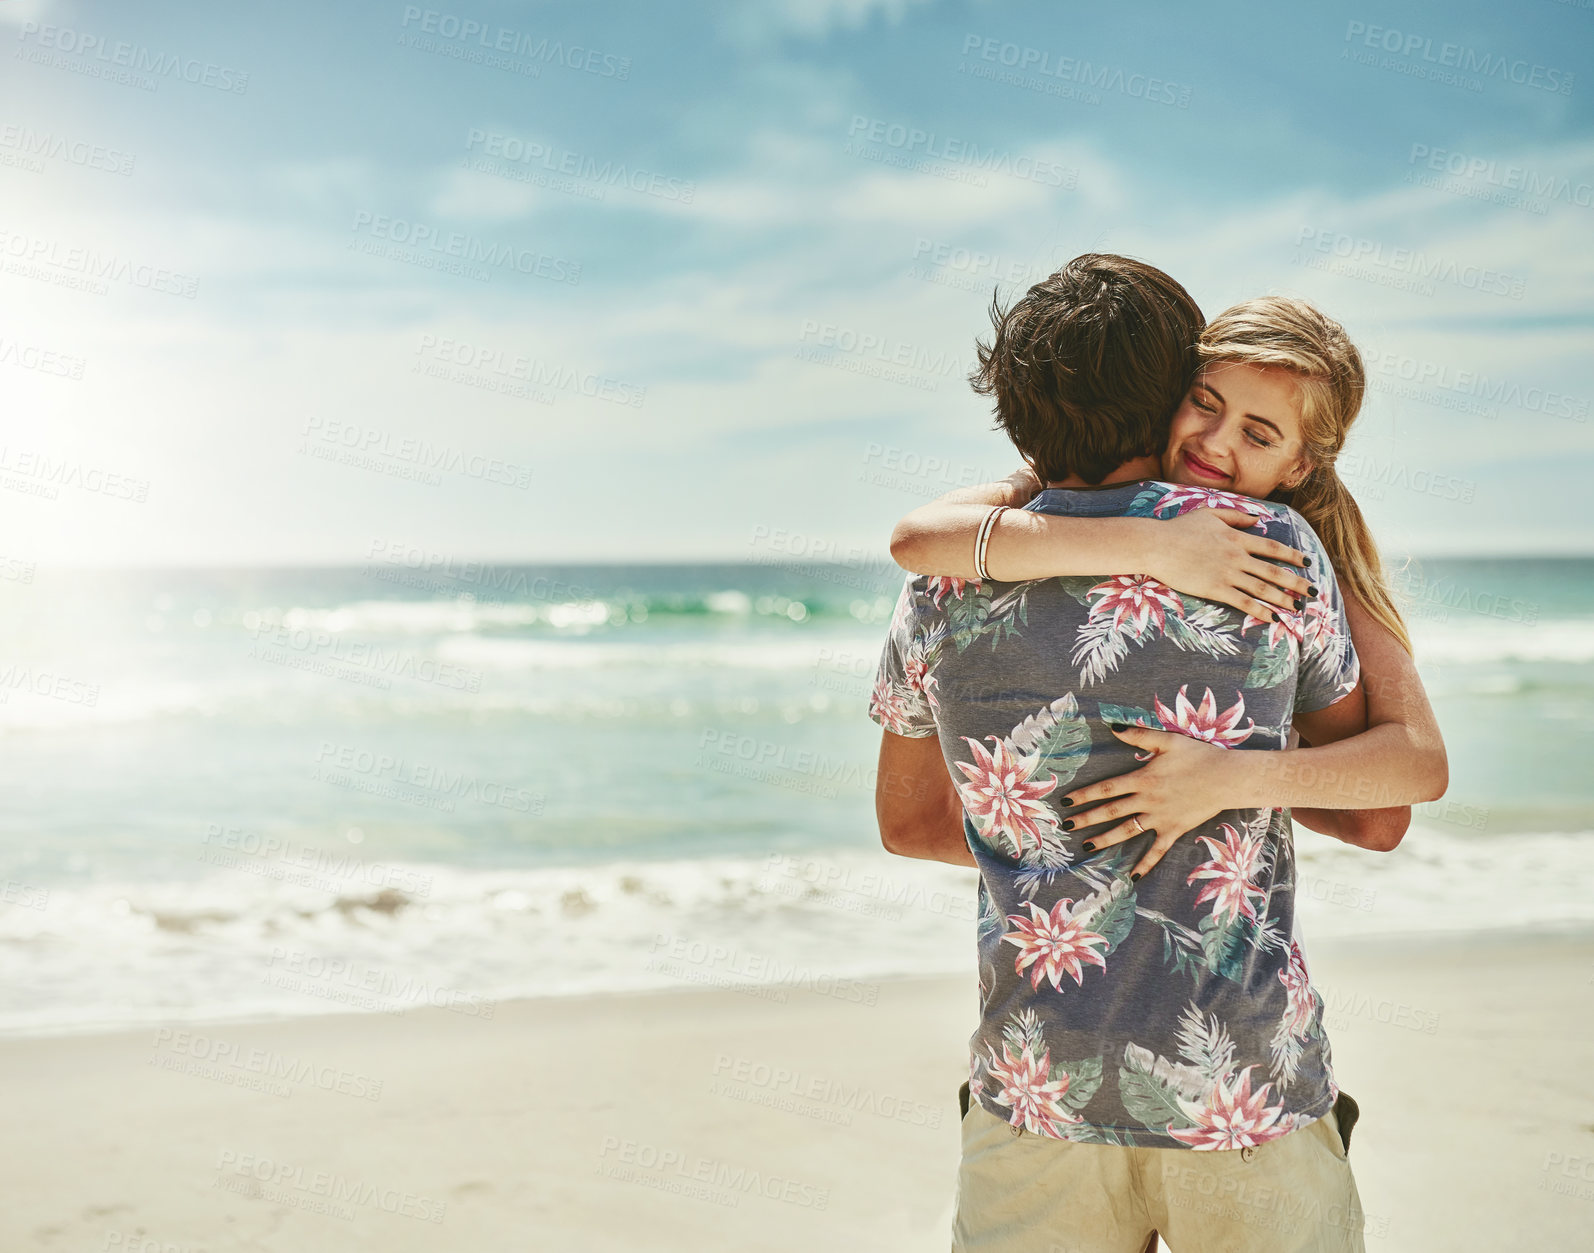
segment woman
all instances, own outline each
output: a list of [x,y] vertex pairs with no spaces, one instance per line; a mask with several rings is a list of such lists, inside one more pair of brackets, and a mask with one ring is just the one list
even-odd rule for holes
[[[1333,467],[1362,402],[1366,379],[1359,354],[1341,326],[1302,301],[1267,296],[1231,307],[1206,327],[1199,345],[1200,371],[1172,421],[1161,469],[1166,481],[1194,489],[1177,519],[1068,517],[1012,509],[992,515],[995,506],[1024,504],[1045,486],[1026,468],[1003,483],[954,491],[906,516],[895,528],[890,551],[901,566],[913,572],[964,579],[977,576],[976,541],[982,538],[985,573],[1001,582],[1111,572],[1145,574],[1177,591],[1228,604],[1299,641],[1312,628],[1305,598],[1316,594],[1303,554],[1247,531],[1268,498],[1295,508],[1319,536],[1338,576],[1361,666],[1367,709],[1366,732],[1301,756],[1300,767],[1322,777],[1310,789],[1315,807],[1292,811],[1306,826],[1368,848],[1393,849],[1409,823],[1409,804],[1442,796],[1448,779],[1444,745],[1411,656],[1410,643],[1364,518]],[[1225,809],[1267,803],[1268,753],[1226,754],[1220,771],[1211,747],[1180,734],[1131,727],[1119,736],[1145,750],[1150,763],[1136,772],[1073,791],[1070,804],[1114,800],[1071,817],[1077,827],[1123,819],[1087,847],[1093,851],[1155,829],[1159,839],[1136,869],[1136,877],[1151,868],[1178,836]]]

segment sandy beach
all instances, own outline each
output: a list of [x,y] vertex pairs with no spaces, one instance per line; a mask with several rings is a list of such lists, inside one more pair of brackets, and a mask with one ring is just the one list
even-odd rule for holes
[[[972,979],[916,978],[846,985],[835,997],[782,988],[692,990],[508,1002],[486,1015],[436,1010],[3,1041],[0,1062],[11,1133],[4,1138],[9,1203],[0,1217],[0,1250],[458,1250],[945,1250],[958,1148],[956,1095],[975,1003]],[[1367,1216],[1367,1248],[1403,1252],[1585,1246],[1594,1223],[1594,938],[1578,936],[1445,941],[1307,943],[1325,1001],[1339,1082],[1362,1106],[1351,1154]]]

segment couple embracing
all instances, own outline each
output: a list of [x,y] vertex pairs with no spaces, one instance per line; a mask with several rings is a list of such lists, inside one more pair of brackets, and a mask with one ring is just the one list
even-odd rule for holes
[[1446,755],[1372,537],[1334,467],[1365,391],[1361,358],[1341,326],[1302,301],[1267,297],[1233,306],[1208,324],[1185,289],[1162,271],[1123,256],[1084,255],[994,314],[974,382],[1026,463],[1006,482],[952,492],[899,522],[891,552],[910,571],[890,627],[868,712],[883,732],[876,811],[888,851],[978,868],[978,1027],[971,1039],[952,1247],[971,1253],[1143,1253],[1162,1239],[1177,1253],[1362,1249],[1362,1212],[1348,1154],[1357,1103],[1336,1085],[1322,1010],[1296,924],[1293,821],[1373,852],[1396,847],[1415,803],[1443,795]]

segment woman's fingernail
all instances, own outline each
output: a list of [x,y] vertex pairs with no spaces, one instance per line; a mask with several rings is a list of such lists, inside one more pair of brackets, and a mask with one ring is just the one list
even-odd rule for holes
[[1318,588],[1314,585],[1310,585],[1308,591],[1309,595],[1315,598],[1318,594]]
[[1071,831],[1075,824],[1070,820],[1065,820],[1060,824],[1063,831]]
[[1132,873],[1130,877],[1132,881],[1137,881],[1141,876],[1141,872],[1136,872]]
[[1312,565],[1312,559],[1310,555],[1303,555],[1303,560],[1305,565],[1308,566]]
[[1300,611],[1304,609],[1304,599],[1298,598],[1294,601],[1294,607],[1296,611]]
[[1120,722],[1113,722],[1108,724],[1112,730],[1116,732],[1122,732],[1128,729],[1128,724]]
[[1095,844],[1088,842],[1082,844],[1082,850],[1086,852],[1095,852]]
[[1062,799],[1061,803],[1063,807],[1072,807],[1074,803],[1073,799],[1070,797],[1066,797]]

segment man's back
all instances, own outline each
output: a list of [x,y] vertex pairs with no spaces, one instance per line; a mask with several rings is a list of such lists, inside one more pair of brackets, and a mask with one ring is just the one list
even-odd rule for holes
[[1302,613],[1268,625],[1137,576],[1072,577],[1010,584],[919,578],[905,586],[871,703],[871,716],[886,730],[911,737],[935,733],[964,802],[967,838],[981,872],[978,930],[982,1023],[972,1040],[971,1092],[990,1112],[1044,1136],[1151,1147],[1221,1148],[1271,1139],[1325,1113],[1337,1093],[1320,1008],[1294,935],[1294,857],[1289,823],[1281,810],[1226,811],[1180,839],[1140,883],[1126,877],[1153,838],[1149,834],[1089,855],[1078,845],[1101,828],[1065,831],[1067,790],[1135,769],[1133,750],[1106,731],[1108,722],[1140,723],[1239,750],[1283,748],[1295,713],[1326,707],[1355,686],[1357,665],[1332,571],[1311,528],[1284,507],[1163,483],[1138,482],[1094,491],[1048,491],[1029,508],[1073,515],[1166,517],[1214,502],[1262,513],[1268,534],[1313,556],[1319,594]]

